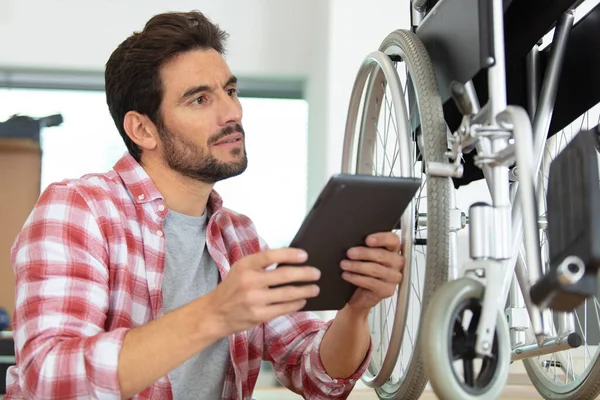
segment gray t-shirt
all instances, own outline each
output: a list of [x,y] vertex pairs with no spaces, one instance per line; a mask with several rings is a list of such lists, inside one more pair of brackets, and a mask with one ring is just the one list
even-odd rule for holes
[[[187,216],[170,210],[165,219],[163,226],[166,242],[166,252],[165,269],[162,286],[165,313],[187,304],[191,301],[212,291],[219,283],[219,274],[217,266],[206,248],[207,211],[202,217]],[[221,399],[224,381],[230,361],[229,342],[228,338],[223,338],[197,354],[169,373],[173,392],[174,400],[199,399]]]

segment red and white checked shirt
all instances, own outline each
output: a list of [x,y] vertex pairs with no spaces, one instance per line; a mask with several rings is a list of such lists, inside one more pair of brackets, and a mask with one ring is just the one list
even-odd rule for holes
[[[12,248],[12,262],[16,278],[16,307],[13,323],[17,365],[7,372],[7,394],[4,400],[25,398],[48,399],[120,399],[117,369],[118,355],[127,331],[161,316],[163,312],[162,281],[165,257],[165,239],[162,232],[162,224],[168,211],[161,195],[143,168],[130,155],[125,155],[109,173],[87,175],[79,179],[52,184],[43,192]],[[342,380],[329,377],[320,360],[319,347],[328,325],[312,313],[298,313],[282,317],[230,337],[231,364],[224,384],[223,399],[250,399],[257,379],[262,359],[272,362],[277,376],[284,385],[308,399],[345,399],[367,366],[369,355],[353,376]],[[224,208],[218,193],[212,192],[208,205],[212,212],[207,229],[207,248],[218,267],[221,277],[225,279],[231,265],[241,258],[266,248],[249,218]],[[138,399],[172,399],[172,390],[167,375],[133,398]]]

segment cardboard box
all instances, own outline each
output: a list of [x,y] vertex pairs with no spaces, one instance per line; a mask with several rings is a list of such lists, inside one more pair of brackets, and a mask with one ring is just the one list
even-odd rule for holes
[[7,309],[11,317],[14,310],[15,294],[15,281],[10,259],[10,249],[17,235],[21,230],[25,221],[39,198],[41,182],[41,157],[42,153],[39,145],[36,141],[28,139],[14,139],[0,138],[0,307]]

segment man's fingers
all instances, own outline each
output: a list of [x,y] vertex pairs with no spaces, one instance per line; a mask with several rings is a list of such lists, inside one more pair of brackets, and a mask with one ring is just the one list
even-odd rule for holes
[[265,307],[264,312],[262,319],[264,322],[269,321],[281,316],[299,311],[301,309],[305,306],[307,300],[298,300],[296,301],[276,304]]
[[370,291],[376,294],[376,296],[382,299],[387,298],[393,295],[397,286],[396,284],[392,284],[382,281],[378,279],[345,271],[342,274],[343,279],[359,287]]
[[266,271],[258,276],[257,277],[262,285],[267,286],[276,286],[299,282],[313,282],[319,279],[321,275],[320,270],[310,266],[295,267],[293,266],[281,266],[274,270]]
[[262,270],[271,265],[284,263],[293,264],[304,263],[308,257],[304,250],[291,248],[282,248],[280,249],[272,249],[250,255],[240,260],[236,265],[239,267],[255,270]]
[[281,303],[286,303],[316,297],[319,293],[319,287],[316,285],[304,285],[300,286],[290,285],[267,290],[264,296],[265,302],[269,305]]
[[306,303],[306,299],[316,297],[320,291],[317,285],[304,285],[302,286],[287,286],[279,288],[263,290],[261,294],[261,300],[262,306],[253,309],[251,318],[257,323],[262,322],[266,322],[283,315],[299,311]]
[[401,272],[396,269],[386,267],[376,263],[345,260],[341,262],[341,268],[346,271],[371,277],[381,280],[385,282],[397,284],[401,282],[402,276]]
[[377,263],[389,267],[397,269],[401,269],[404,263],[402,256],[395,252],[392,252],[382,248],[356,247],[349,250],[347,254],[351,260],[362,261],[368,261]]
[[391,232],[382,232],[380,233],[376,233],[368,236],[366,240],[366,244],[371,247],[380,247],[384,248],[389,251],[398,253],[401,249],[401,242],[399,237],[395,233]]

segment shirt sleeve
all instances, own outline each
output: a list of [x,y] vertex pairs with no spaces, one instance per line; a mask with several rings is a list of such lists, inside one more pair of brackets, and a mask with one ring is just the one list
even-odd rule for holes
[[280,382],[289,389],[308,398],[317,400],[326,399],[346,399],[356,383],[367,369],[372,349],[371,343],[368,352],[363,362],[351,376],[343,379],[335,379],[328,375],[321,360],[319,350],[324,336],[332,321],[326,322],[319,319],[314,313],[306,312],[302,312],[280,317],[270,322],[265,325],[265,352],[263,356],[266,361],[272,362],[275,374]]
[[88,203],[75,187],[62,183],[51,185],[43,192],[12,247],[11,259],[16,278],[16,306],[14,314],[14,337],[20,389],[27,398],[59,399],[79,399],[88,398],[121,399],[117,371],[118,357],[127,329],[123,328],[107,332],[104,329],[109,303],[109,281],[107,248],[98,222]]

